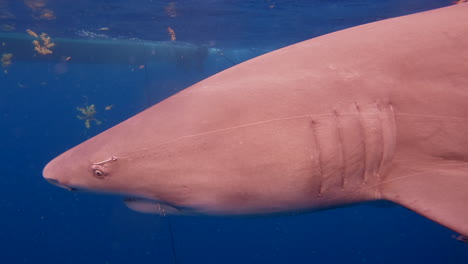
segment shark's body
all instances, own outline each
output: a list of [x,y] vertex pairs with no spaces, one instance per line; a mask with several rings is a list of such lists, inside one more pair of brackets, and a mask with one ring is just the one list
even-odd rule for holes
[[379,199],[391,200],[426,216],[468,237],[468,25],[468,3],[368,24],[305,41],[250,60],[209,78],[185,90],[66,152],[48,164],[44,170],[44,178],[65,187],[118,193],[146,199],[129,199],[126,204],[134,210],[154,213],[215,214],[230,215],[279,213],[314,210]]

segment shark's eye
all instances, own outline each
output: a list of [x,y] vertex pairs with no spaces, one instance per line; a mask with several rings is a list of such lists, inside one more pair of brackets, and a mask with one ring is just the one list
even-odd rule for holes
[[107,174],[102,166],[98,165],[93,165],[92,168],[92,172],[93,176],[94,176],[99,179],[100,179],[104,178]]
[[98,169],[94,169],[93,172],[93,174],[97,177],[102,177],[104,176],[104,172]]

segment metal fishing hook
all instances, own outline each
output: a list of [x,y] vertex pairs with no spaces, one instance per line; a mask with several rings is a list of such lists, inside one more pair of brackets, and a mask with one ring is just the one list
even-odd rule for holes
[[103,161],[95,163],[92,164],[94,165],[99,165],[112,161],[117,161],[117,157],[113,156],[112,157]]

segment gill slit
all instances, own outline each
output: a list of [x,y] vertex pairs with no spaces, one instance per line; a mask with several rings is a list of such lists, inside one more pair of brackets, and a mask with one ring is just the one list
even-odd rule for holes
[[382,118],[382,110],[380,104],[376,103],[376,105],[378,113],[377,115],[378,117],[380,129],[380,135],[381,147],[380,152],[379,163],[377,171],[377,178],[380,179],[381,177],[381,170],[383,166],[385,149],[386,149],[385,139],[384,130],[384,126]]
[[355,102],[354,104],[358,115],[358,119],[360,128],[360,132],[362,141],[362,153],[363,169],[362,182],[360,183],[364,184],[366,183],[368,179],[367,166],[367,145],[364,125],[360,109],[357,103]]
[[318,196],[322,196],[323,194],[323,190],[324,176],[322,164],[321,149],[318,138],[317,137],[317,133],[315,123],[311,115],[310,117],[313,137],[315,149],[316,149],[315,154],[315,159],[317,163],[319,171],[319,187]]
[[342,128],[341,126],[339,117],[337,112],[334,108],[333,112],[336,125],[338,141],[340,152],[341,177],[341,188],[343,189],[345,188],[346,180],[346,167],[345,152],[345,148],[343,140]]
[[[396,129],[395,112],[393,106],[391,102],[388,103],[389,108],[389,112],[390,111],[388,115],[390,119],[390,129],[391,133],[387,143],[386,145],[390,147],[388,147],[387,148],[387,155],[386,160],[392,160],[393,158],[394,153],[389,152],[392,151],[392,147],[394,148],[396,143],[397,132]],[[381,181],[385,180],[385,176],[389,174],[387,173],[383,173]],[[388,155],[389,154],[392,156],[388,157]],[[389,151],[388,148],[390,149]]]

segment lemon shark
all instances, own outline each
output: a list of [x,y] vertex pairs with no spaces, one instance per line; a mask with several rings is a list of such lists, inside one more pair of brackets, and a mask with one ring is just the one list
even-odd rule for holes
[[283,48],[247,61],[208,78],[182,91],[62,154],[46,165],[42,173],[48,181],[64,188],[112,193],[132,197],[126,200],[127,207],[140,212],[163,214],[254,215],[305,212],[376,200],[389,200],[423,215],[464,236],[468,235],[468,3],[371,23],[325,35]]

